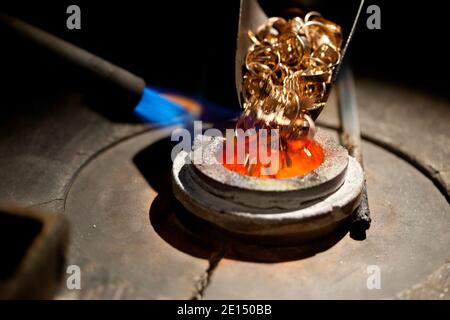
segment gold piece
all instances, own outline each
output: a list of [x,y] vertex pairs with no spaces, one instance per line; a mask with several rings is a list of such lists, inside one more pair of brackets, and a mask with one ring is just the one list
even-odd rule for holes
[[247,70],[251,72],[256,75],[266,74],[270,74],[277,69],[281,59],[278,51],[273,48],[266,46],[253,46],[247,54],[245,62]]
[[292,32],[286,32],[279,36],[279,40],[275,45],[280,55],[281,63],[285,65],[290,67],[298,65],[301,61],[305,52],[304,44],[306,39],[302,39],[300,35]]
[[256,45],[260,46],[261,44],[261,43],[256,36],[250,29],[248,32],[248,36],[250,40],[251,40],[254,45]]
[[316,103],[319,103],[323,101],[327,90],[326,84],[322,82],[318,82],[320,83],[307,83],[302,86],[302,96],[310,98]]
[[307,83],[313,84],[320,83],[330,83],[332,74],[330,70],[326,68],[314,67],[310,67],[300,73],[300,79]]
[[313,59],[317,59],[323,64],[329,67],[329,68],[334,66],[338,64],[340,60],[340,54],[335,48],[331,46],[327,43],[324,43],[315,50],[314,51],[311,56]]
[[285,24],[283,30],[282,28],[282,33],[290,33],[299,34],[304,24],[303,20],[300,18],[295,18],[291,20],[290,20]]
[[244,81],[242,95],[243,98],[246,103],[252,103],[263,99],[270,94],[272,86],[272,82],[270,77],[262,77],[256,76],[252,74],[248,74],[244,76]]
[[331,46],[337,50],[341,48],[342,42],[342,34],[339,26],[338,26],[326,20],[318,18],[307,22],[303,25],[303,29],[307,38],[310,43],[312,48],[315,50],[323,44],[327,44]]
[[310,12],[305,15],[305,21],[307,22],[311,20],[311,17],[322,17],[322,16],[319,12],[313,11]]
[[280,65],[280,67],[273,72],[271,76],[271,78],[274,84],[277,85],[283,85],[284,82],[286,78],[289,74],[289,70],[287,66],[285,65]]

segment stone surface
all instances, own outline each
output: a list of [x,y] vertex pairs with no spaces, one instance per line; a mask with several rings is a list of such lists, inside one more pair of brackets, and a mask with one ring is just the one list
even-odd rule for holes
[[[429,180],[404,161],[376,146],[366,143],[362,146],[364,151],[369,196],[373,222],[365,241],[354,241],[347,235],[328,250],[306,258],[295,261],[260,263],[237,261],[230,259],[221,260],[211,277],[209,286],[206,288],[204,298],[209,299],[249,298],[268,299],[303,299],[328,298],[361,299],[396,298],[397,294],[418,283],[445,263],[448,253],[450,218],[448,205],[445,199]],[[381,290],[369,290],[366,285],[368,277],[367,268],[372,265],[379,266],[381,274]]]
[[[68,263],[80,266],[84,278],[78,298],[109,298],[134,299],[138,298],[153,299],[188,299],[195,296],[196,284],[209,267],[208,257],[196,258],[175,249],[160,238],[151,225],[149,218],[150,205],[158,194],[150,186],[134,161],[134,157],[142,150],[171,132],[171,128],[141,135],[104,152],[93,161],[88,163],[78,175],[71,187],[67,197],[64,214],[72,225],[72,242]],[[141,165],[153,165],[149,162]]]
[[363,78],[356,81],[358,104],[360,108],[361,127],[364,135],[381,141],[406,154],[413,160],[423,165],[429,173],[443,184],[448,195],[450,191],[450,164],[448,160],[450,156],[450,102],[445,99],[396,84],[380,82],[375,82]]
[[[88,165],[98,157],[102,158],[102,152],[122,141],[154,129],[150,125],[139,123],[123,114],[118,118],[103,110],[112,109],[129,107],[114,105],[112,101],[97,100],[76,82],[70,69],[60,66],[53,58],[45,59],[38,55],[31,60],[27,52],[19,63],[9,66],[11,59],[0,60],[2,86],[0,128],[0,202],[12,202],[22,207],[31,207],[66,215],[70,218],[71,237],[68,263],[80,265],[82,274],[82,290],[65,291],[65,278],[61,282],[60,299],[75,298],[189,298],[196,296],[209,264],[210,249],[202,250],[200,258],[180,252],[161,240],[151,227],[149,220],[149,207],[156,194],[136,168],[129,153],[122,164],[133,171],[134,176],[125,176],[123,183],[118,185],[126,190],[116,190],[105,184],[100,185],[103,192],[92,194],[86,185],[98,186],[97,182],[110,183],[107,179],[109,174],[121,174],[97,162],[102,171]],[[124,214],[119,208],[105,210],[102,206],[109,201],[115,205],[125,204],[128,210]],[[87,194],[81,196],[67,198],[72,187],[83,189]],[[155,159],[148,158],[147,166],[161,158],[170,165],[170,150],[165,150],[168,159],[159,154]],[[5,46],[6,57],[15,56],[17,48]],[[108,218],[109,224],[97,224],[96,218]],[[148,258],[148,264],[135,262],[136,257],[141,259]],[[85,169],[93,173],[92,180],[85,176]],[[143,148],[153,140],[148,140],[139,145]],[[124,202],[125,194],[130,195]]]
[[[448,297],[446,289],[450,272],[443,264],[448,260],[448,230],[448,203],[427,178],[402,160],[366,143],[364,157],[367,168],[369,201],[374,221],[365,241],[357,243],[346,236],[329,249],[304,260],[299,260],[303,254],[300,248],[269,250],[228,242],[216,233],[205,236],[200,232],[186,228],[170,211],[167,202],[176,204],[162,194],[171,193],[163,178],[153,179],[147,184],[140,180],[142,174],[147,180],[151,173],[141,164],[138,170],[127,162],[123,164],[129,173],[130,189],[126,189],[127,184],[103,185],[104,193],[99,205],[90,207],[93,195],[85,203],[72,198],[69,210],[76,231],[72,236],[73,249],[70,258],[86,268],[86,290],[76,294],[63,292],[59,298],[187,297],[191,294],[208,298],[238,295],[248,298],[253,296],[290,297],[370,297],[433,298]],[[84,169],[99,175],[104,183],[108,181],[101,164],[92,162],[105,148],[150,129],[145,125],[133,123],[126,120],[118,121],[92,109],[88,97],[70,82],[71,74],[55,66],[53,61],[46,63],[38,56],[31,60],[26,50],[15,51],[6,45],[1,54],[9,50],[11,54],[1,61],[3,83],[1,100],[2,114],[0,120],[0,200],[62,213],[71,184],[79,191],[88,180]],[[398,151],[419,163],[448,190],[450,175],[448,171],[450,110],[448,101],[416,90],[385,82],[356,78],[357,93],[362,130],[366,137],[384,143],[393,151]],[[142,246],[133,242],[130,250],[100,252],[110,236],[114,243],[126,245],[126,230],[138,230],[136,237],[143,237],[141,230],[148,230],[148,238],[142,240]],[[124,268],[147,246],[155,249],[151,254],[156,269],[130,272]],[[367,276],[366,269],[367,264],[377,264],[382,268],[381,290],[368,290],[364,287]],[[94,218],[102,216],[114,220],[106,214],[113,211],[124,226],[124,234],[118,225],[112,234],[103,234],[103,224],[98,232]],[[152,163],[162,168],[171,162],[164,156],[171,150],[150,149],[143,163]],[[326,107],[318,120],[328,127],[339,126],[337,109]],[[107,198],[113,203],[135,209],[127,211],[130,221],[126,220],[119,209],[101,211]],[[82,251],[91,248],[101,258],[97,264],[91,254]],[[175,269],[187,276],[170,281]],[[11,65],[12,58],[22,51],[20,63]],[[119,192],[131,192],[130,199],[118,198]],[[140,231],[136,221],[147,223]],[[150,222],[144,220],[149,214],[144,210],[150,207]],[[145,190],[135,195],[132,187]],[[266,263],[242,262],[257,259]],[[73,210],[74,204],[86,209]],[[182,262],[182,266],[173,266],[175,261]],[[149,239],[155,240],[154,246],[148,243]],[[84,216],[84,210],[93,216]],[[312,266],[318,266],[314,272]]]
[[103,117],[89,109],[89,105],[83,100],[83,95],[76,91],[64,91],[49,101],[42,97],[52,94],[50,88],[40,92],[35,101],[23,98],[14,100],[13,109],[28,110],[22,114],[13,115],[11,120],[0,126],[0,146],[1,150],[0,165],[0,191],[0,201],[5,201],[19,203],[23,206],[39,206],[64,199],[68,184],[80,166],[94,154],[113,142],[142,131],[149,130],[148,126],[140,124],[113,124]]
[[398,294],[396,298],[403,299],[439,299],[450,300],[450,264],[447,260],[447,263],[441,267],[423,281],[415,285],[410,289],[404,291]]

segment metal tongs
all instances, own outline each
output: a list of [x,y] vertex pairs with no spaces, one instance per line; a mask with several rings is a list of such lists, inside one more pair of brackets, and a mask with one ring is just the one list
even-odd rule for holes
[[[343,26],[344,45],[339,63],[332,78],[331,85],[333,87],[340,70],[344,69],[338,82],[339,110],[341,122],[341,142],[348,150],[350,155],[356,158],[362,166],[362,160],[361,141],[359,124],[353,79],[348,65],[342,68],[342,62],[351,40],[364,4],[364,0],[353,0],[339,3],[340,9],[337,18],[333,17],[333,7],[325,16]],[[248,49],[251,44],[247,34],[249,30],[255,30],[271,16],[279,16],[284,17],[283,13],[318,11],[321,12],[331,5],[337,6],[336,1],[298,0],[241,0],[235,66],[235,84],[241,107],[242,77],[242,69]],[[364,184],[360,206],[355,210],[350,230],[353,239],[364,239],[366,230],[370,227],[371,220],[366,188]]]

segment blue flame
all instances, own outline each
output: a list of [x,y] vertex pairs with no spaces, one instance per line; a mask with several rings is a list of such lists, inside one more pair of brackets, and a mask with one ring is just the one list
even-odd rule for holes
[[166,126],[178,124],[185,124],[193,121],[193,115],[181,106],[165,98],[156,91],[147,87],[145,87],[140,101],[134,110],[135,115],[145,122],[149,122],[161,126]]

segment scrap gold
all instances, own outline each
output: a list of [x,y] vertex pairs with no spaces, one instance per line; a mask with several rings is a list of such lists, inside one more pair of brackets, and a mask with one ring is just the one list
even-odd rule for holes
[[314,122],[325,104],[334,70],[341,58],[342,33],[340,26],[324,18],[317,12],[309,12],[303,17],[298,17],[288,20],[278,17],[272,17],[254,31],[249,30],[248,35],[252,43],[246,55],[242,91],[244,111],[236,125],[240,128],[276,128],[280,129],[282,140],[296,138],[311,137],[313,133]]

